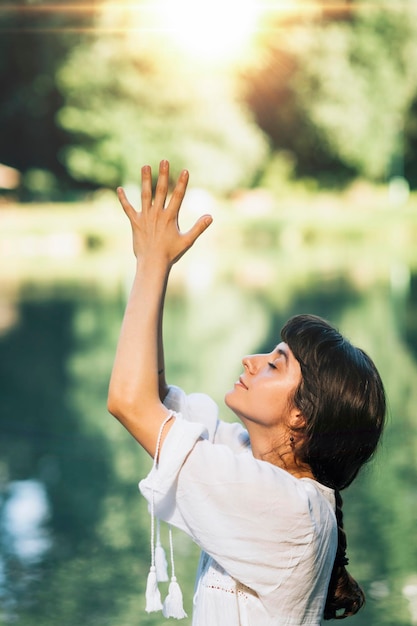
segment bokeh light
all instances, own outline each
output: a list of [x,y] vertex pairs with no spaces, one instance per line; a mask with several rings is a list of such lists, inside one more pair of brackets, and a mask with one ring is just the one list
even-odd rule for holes
[[211,2],[202,2],[194,0],[159,0],[157,13],[160,21],[160,25],[180,48],[190,55],[205,61],[225,61],[232,60],[244,53],[258,25],[258,20],[261,12],[260,5],[256,0],[230,0],[226,3],[222,0],[211,0]]

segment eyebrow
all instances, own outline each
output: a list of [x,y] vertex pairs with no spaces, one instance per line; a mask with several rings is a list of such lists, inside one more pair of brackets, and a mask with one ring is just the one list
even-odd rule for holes
[[275,350],[279,355],[283,355],[285,359],[286,363],[286,365],[288,365],[289,355],[288,357],[288,352],[282,348],[278,345],[275,349]]

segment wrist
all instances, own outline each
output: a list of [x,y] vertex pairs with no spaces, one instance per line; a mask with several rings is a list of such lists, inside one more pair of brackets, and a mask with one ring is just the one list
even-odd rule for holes
[[150,257],[142,256],[136,258],[136,271],[143,271],[147,273],[157,274],[165,276],[169,274],[172,265],[169,260],[162,257],[148,256]]

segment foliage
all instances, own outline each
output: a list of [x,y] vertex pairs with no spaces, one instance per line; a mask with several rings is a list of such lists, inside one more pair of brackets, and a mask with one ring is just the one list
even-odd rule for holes
[[357,175],[377,180],[405,174],[412,185],[417,185],[416,164],[417,23],[412,2],[345,2],[342,6],[317,4],[317,11],[302,13],[286,21],[278,10],[276,24],[270,14],[254,48],[258,61],[242,66],[240,79],[241,95],[237,96],[236,81],[231,69],[213,68],[174,49],[157,28],[148,33],[135,15],[148,6],[145,1],[120,5],[97,0],[84,7],[80,3],[73,7],[62,0],[41,9],[31,0],[19,0],[3,7],[0,17],[0,74],[4,88],[0,95],[0,161],[23,171],[21,196],[33,199],[56,197],[63,189],[111,186],[137,181],[139,166],[145,161],[155,165],[162,156],[192,170],[193,184],[221,192],[270,180],[276,166],[281,177],[283,167],[276,161],[269,168],[270,146],[290,164],[293,177],[312,177],[326,183],[339,184]]
[[411,186],[413,189],[417,188],[417,95],[415,95],[409,111],[407,113],[404,125],[404,136],[403,140],[404,146],[404,154],[403,159],[405,176],[410,182]]
[[358,2],[358,10],[346,19],[305,21],[285,30],[279,30],[280,37],[263,41],[264,52],[256,66],[244,75],[246,97],[260,125],[272,139],[276,149],[288,149],[295,154],[297,174],[336,177],[358,175],[378,181],[391,173],[402,175],[402,171],[392,171],[402,154],[405,116],[409,113],[412,100],[417,90],[417,77],[415,70],[417,59],[417,39],[416,24],[411,7],[402,5],[396,10],[389,6],[378,5],[378,9],[365,11]]
[[136,33],[124,32],[116,36],[100,36],[77,47],[59,72],[58,82],[67,102],[58,115],[59,124],[73,135],[74,141],[64,151],[64,159],[71,173],[76,179],[90,181],[97,185],[112,186],[136,182],[141,164],[149,162],[154,166],[163,158],[168,158],[179,166],[192,168],[192,181],[195,186],[207,186],[215,192],[227,192],[239,185],[250,183],[267,153],[266,140],[233,95],[233,83],[226,78],[215,80],[201,68],[195,67],[163,43],[159,46]]
[[[39,10],[38,4],[28,0],[16,0],[12,2],[2,3],[0,10],[0,75],[2,86],[0,93],[0,162],[16,168],[24,173],[31,169],[53,173],[64,184],[69,182],[66,170],[57,158],[57,153],[68,138],[67,134],[55,125],[55,114],[64,101],[55,84],[55,73],[70,48],[76,44],[79,38],[75,31],[91,22],[90,12],[72,10],[70,21],[65,11],[66,0],[58,0],[52,9]],[[70,30],[66,33],[64,27],[70,26]],[[29,179],[28,193],[31,192]],[[25,191],[26,180],[22,184]]]

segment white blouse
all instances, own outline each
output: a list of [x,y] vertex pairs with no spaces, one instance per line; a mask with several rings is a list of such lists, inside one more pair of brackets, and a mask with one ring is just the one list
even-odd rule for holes
[[175,421],[166,437],[159,456],[159,462],[139,485],[141,492],[153,506],[157,517],[186,532],[202,550],[197,576],[192,626],[320,626],[337,546],[337,530],[334,491],[308,478],[298,479],[279,467],[253,457],[247,432],[240,424],[219,421],[216,403],[203,394],[187,395],[177,387],[171,387],[165,401],[166,406],[175,412]]

